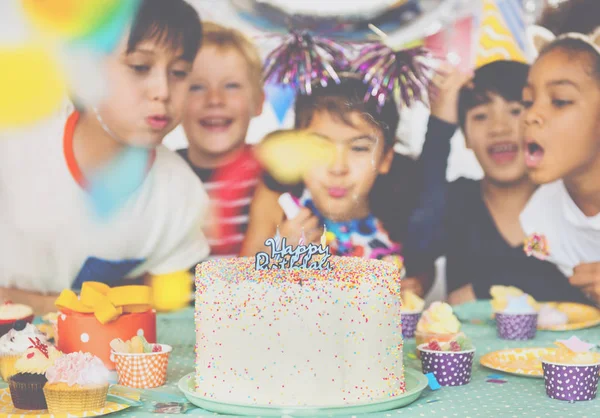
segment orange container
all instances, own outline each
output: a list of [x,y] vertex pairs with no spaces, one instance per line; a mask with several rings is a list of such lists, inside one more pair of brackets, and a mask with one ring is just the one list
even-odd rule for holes
[[111,353],[111,359],[115,362],[118,375],[118,380],[120,385],[136,388],[154,388],[164,385],[166,381],[169,357],[172,347],[168,345],[160,344],[162,351],[154,353]]
[[66,354],[79,351],[88,352],[100,358],[109,370],[115,370],[115,365],[111,358],[110,342],[114,339],[119,338],[125,341],[137,335],[144,336],[149,343],[156,343],[156,316],[155,311],[150,310],[140,313],[125,313],[115,320],[103,325],[95,318],[94,314],[86,314],[69,311],[60,313],[57,322],[58,349]]

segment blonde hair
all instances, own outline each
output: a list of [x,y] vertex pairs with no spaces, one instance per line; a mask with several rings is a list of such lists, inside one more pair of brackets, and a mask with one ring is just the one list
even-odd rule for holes
[[247,64],[249,72],[250,81],[261,93],[263,88],[262,67],[262,61],[257,46],[247,37],[241,32],[235,29],[226,27],[216,23],[208,21],[202,24],[203,28],[202,47],[211,46],[216,48],[221,51],[234,49],[243,57]]

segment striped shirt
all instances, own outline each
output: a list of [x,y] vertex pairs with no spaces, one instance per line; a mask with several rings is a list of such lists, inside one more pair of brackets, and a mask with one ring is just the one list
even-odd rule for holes
[[261,173],[260,167],[252,152],[252,148],[248,146],[238,158],[224,166],[213,169],[209,169],[196,167],[190,162],[187,149],[181,149],[177,151],[185,160],[201,180],[209,196],[213,210],[213,215],[218,220],[207,237],[211,249],[210,258],[234,257],[238,255],[248,226],[250,204]]

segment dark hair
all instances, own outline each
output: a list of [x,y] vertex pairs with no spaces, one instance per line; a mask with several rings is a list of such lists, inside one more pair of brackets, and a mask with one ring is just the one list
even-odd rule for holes
[[127,46],[127,53],[132,52],[140,42],[151,39],[165,45],[174,50],[183,49],[182,59],[193,63],[200,46],[202,37],[202,25],[198,13],[190,4],[183,0],[142,0],[136,17],[133,23]]
[[484,65],[476,70],[473,77],[472,86],[466,86],[462,88],[459,95],[458,108],[459,125],[464,129],[467,112],[477,106],[491,102],[490,94],[494,94],[498,95],[508,102],[520,102],[522,99],[522,90],[526,84],[529,69],[529,65],[517,61],[501,60]]
[[368,87],[361,80],[354,78],[343,78],[340,84],[332,82],[325,86],[314,86],[311,95],[297,95],[295,109],[295,128],[304,128],[309,125],[316,111],[326,111],[346,124],[352,126],[349,114],[355,112],[360,113],[369,123],[382,130],[386,146],[391,147],[396,141],[396,133],[399,122],[399,111],[393,98],[389,98],[380,110],[374,98],[365,103],[365,98],[368,92]]
[[590,75],[595,78],[598,83],[600,83],[600,54],[593,46],[582,40],[577,38],[565,37],[552,42],[543,48],[540,52],[539,57],[558,49],[565,52],[570,58],[575,59],[575,54],[587,54],[590,58],[591,62]]
[[547,28],[557,36],[568,32],[591,33],[600,25],[600,1],[596,0],[568,0],[560,3],[557,7],[547,6],[544,10],[538,24]]
[[[309,124],[316,111],[324,110],[350,125],[349,112],[360,112],[373,124],[383,130],[387,150],[396,143],[396,132],[399,121],[398,109],[394,100],[390,98],[380,111],[375,100],[365,103],[364,99],[367,93],[367,87],[361,80],[354,78],[344,78],[341,83],[315,87],[311,95],[298,95],[295,107],[296,117],[295,128],[304,128]],[[406,235],[409,217],[416,206],[419,193],[421,171],[416,161],[406,156],[395,153],[389,173],[377,176],[369,197],[372,213],[382,222],[391,239],[401,243]],[[264,181],[268,188],[279,191],[289,191],[297,196],[301,195],[304,188],[304,183],[293,187],[278,186],[267,176]]]

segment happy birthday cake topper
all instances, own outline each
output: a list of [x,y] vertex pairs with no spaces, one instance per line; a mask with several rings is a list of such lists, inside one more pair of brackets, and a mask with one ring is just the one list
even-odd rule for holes
[[255,257],[255,270],[267,270],[276,269],[280,270],[293,269],[331,270],[329,259],[331,255],[325,239],[326,229],[325,229],[319,245],[310,243],[305,246],[304,230],[298,245],[295,247],[286,244],[286,238],[281,238],[278,228],[275,237],[266,240],[264,245],[271,248],[270,255],[265,252],[258,252]]

